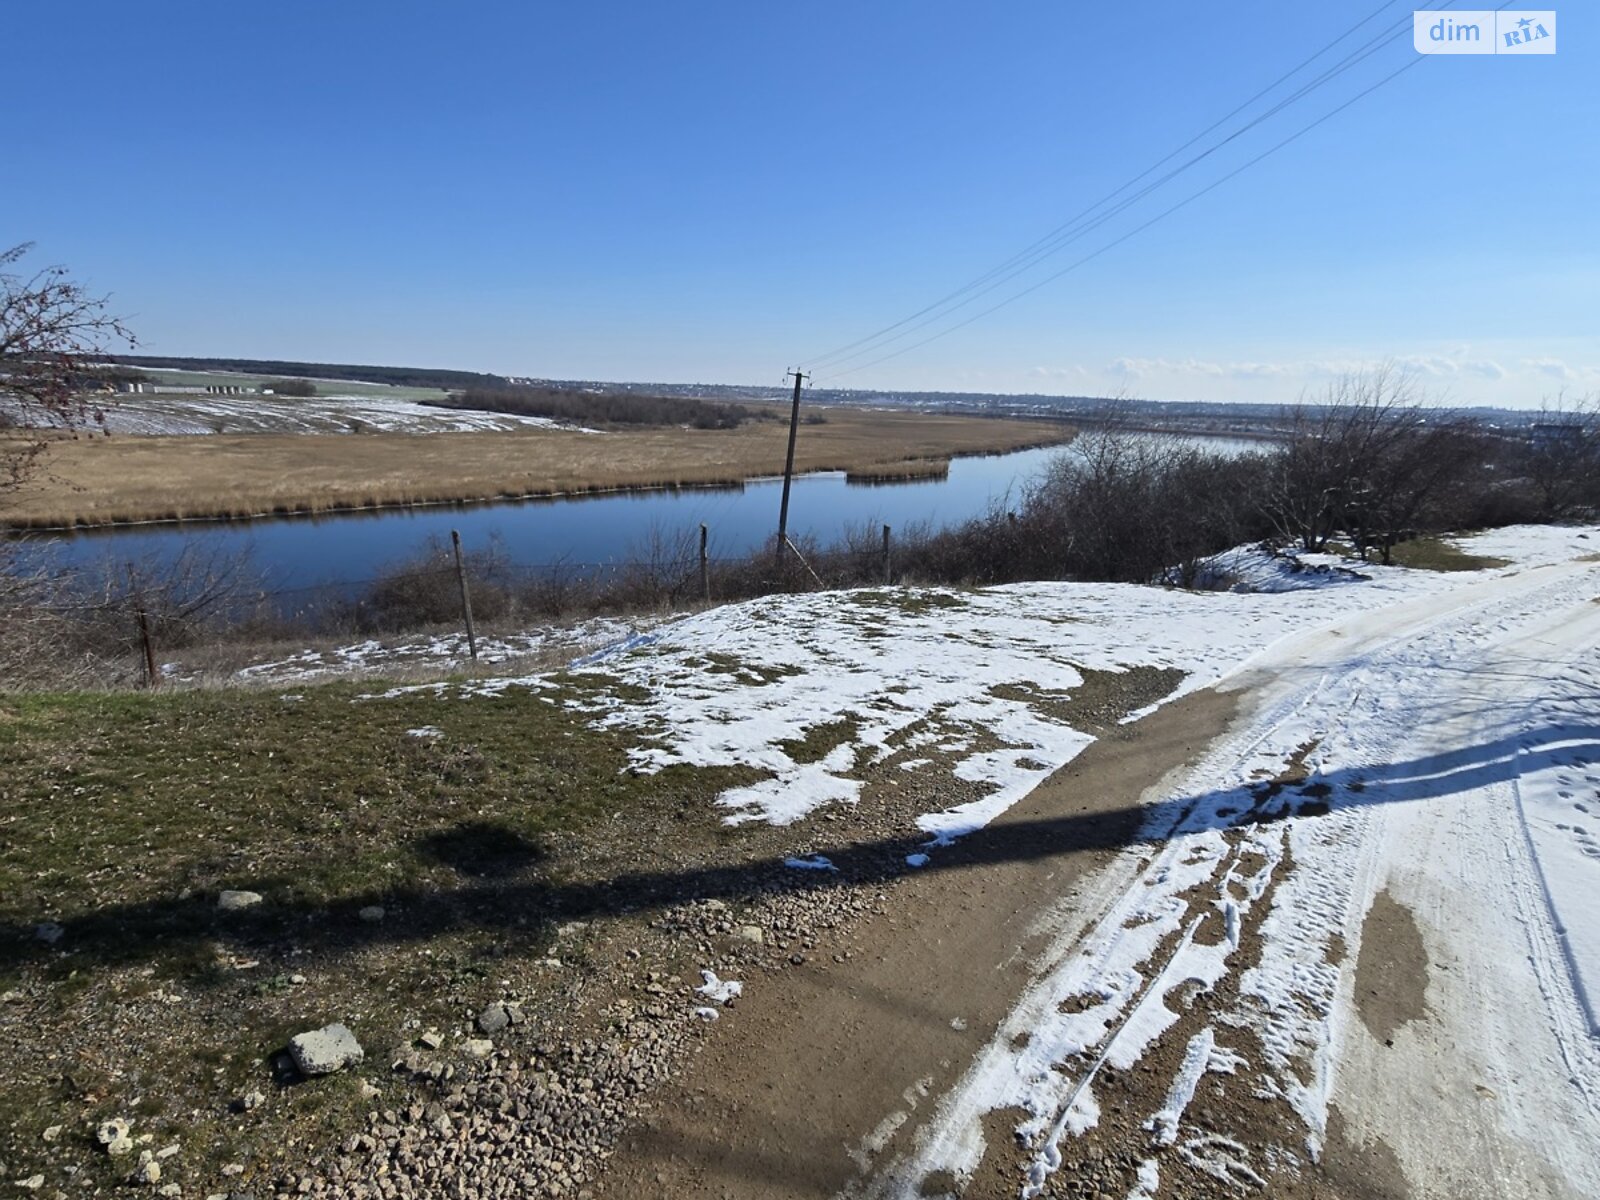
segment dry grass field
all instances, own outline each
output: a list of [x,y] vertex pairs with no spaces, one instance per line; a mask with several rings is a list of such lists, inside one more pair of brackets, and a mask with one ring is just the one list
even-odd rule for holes
[[[782,471],[787,422],[762,420],[731,430],[652,429],[594,433],[543,429],[439,434],[239,435],[104,438],[59,442],[48,459],[48,475],[9,499],[5,519],[14,526],[43,527],[171,519],[324,512],[344,509],[664,486],[733,483]],[[879,476],[931,474],[928,463],[962,455],[1001,452],[1071,440],[1072,428],[1054,423],[829,408],[825,423],[801,427],[795,467],[802,472],[837,470]]]

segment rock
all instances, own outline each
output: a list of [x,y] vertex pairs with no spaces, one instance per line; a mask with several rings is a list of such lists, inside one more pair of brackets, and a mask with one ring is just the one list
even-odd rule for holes
[[48,921],[35,925],[34,934],[36,939],[49,945],[53,945],[60,941],[65,933],[65,928],[56,922]]
[[305,975],[296,973],[289,976],[289,980],[290,984],[296,986],[305,985],[308,981]]
[[503,1006],[509,1021],[513,1026],[525,1023],[526,1019],[522,1005],[517,1002],[505,1002]]
[[360,1084],[359,1091],[363,1099],[371,1100],[382,1096],[382,1090],[367,1081],[363,1080]]
[[20,1004],[24,1002],[25,996],[20,990],[10,989],[0,995],[0,1004]]
[[304,1076],[317,1076],[331,1074],[363,1060],[365,1054],[352,1032],[343,1023],[334,1023],[319,1029],[300,1034],[291,1039],[288,1049],[295,1066]]
[[225,890],[220,893],[217,903],[217,908],[224,912],[236,912],[250,909],[263,903],[263,897],[258,893],[245,890]]
[[23,1189],[33,1191],[40,1189],[43,1185],[45,1181],[45,1177],[41,1174],[37,1174],[18,1181],[17,1186]]
[[439,1031],[430,1029],[424,1032],[417,1038],[417,1042],[425,1048],[432,1051],[439,1050],[444,1043],[444,1037]]
[[758,946],[765,945],[765,934],[761,926],[751,925],[742,925],[737,928],[734,935],[735,939]]
[[493,1042],[487,1039],[467,1039],[463,1044],[463,1049],[468,1056],[478,1059],[486,1059],[493,1051],[494,1047]]
[[243,1164],[235,1162],[224,1165],[221,1169],[221,1173],[226,1177],[234,1177],[242,1174],[244,1170]]
[[59,1137],[63,1130],[63,1126],[58,1124],[49,1127],[44,1130],[42,1134],[42,1139],[46,1142],[55,1142]]
[[510,1022],[510,1018],[505,1006],[500,1003],[492,1003],[477,1016],[476,1024],[483,1033],[491,1035],[505,1029]]
[[378,923],[385,919],[386,911],[382,905],[370,905],[359,909],[358,916],[360,920],[370,923]]
[[[132,1148],[130,1135],[131,1122],[124,1118],[114,1118],[103,1122],[97,1126],[95,1134],[96,1140],[112,1154],[124,1153]],[[115,1148],[120,1143],[124,1147],[120,1150]]]
[[180,1145],[175,1142],[163,1148],[156,1153],[156,1158],[164,1160],[172,1157],[180,1152]]
[[160,1195],[171,1197],[176,1197],[181,1196],[181,1186],[174,1182],[163,1185],[159,1190]]
[[244,1111],[251,1111],[258,1107],[265,1102],[266,1097],[261,1091],[251,1091],[241,1098],[240,1105]]
[[161,1177],[161,1165],[153,1159],[151,1161],[141,1164],[134,1173],[133,1181],[138,1184],[149,1186],[158,1183]]

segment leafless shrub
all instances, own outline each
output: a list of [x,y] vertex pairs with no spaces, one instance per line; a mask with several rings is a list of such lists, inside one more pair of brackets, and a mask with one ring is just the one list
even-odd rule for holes
[[1536,500],[1538,519],[1548,521],[1567,519],[1600,506],[1600,397],[1588,396],[1569,401],[1564,393],[1545,404],[1515,457],[1515,463]]
[[1412,380],[1389,365],[1364,373],[1345,376],[1330,386],[1321,405],[1297,410],[1287,442],[1270,458],[1261,495],[1262,510],[1280,535],[1309,551],[1321,551],[1336,534],[1345,533],[1365,558],[1375,549],[1387,563],[1393,546],[1424,529],[1442,527],[1447,510],[1462,511],[1460,492],[1468,483],[1481,492],[1488,484],[1481,474],[1492,450],[1487,436],[1474,422],[1447,412],[1425,408]]
[[[330,607],[330,620],[362,633],[402,631],[457,624],[462,620],[462,605],[453,547],[435,535],[418,555],[388,567],[352,597],[343,598]],[[463,552],[463,565],[468,577],[474,614],[485,623],[502,619],[512,610],[517,581],[507,553],[501,543],[493,541],[486,547]]]

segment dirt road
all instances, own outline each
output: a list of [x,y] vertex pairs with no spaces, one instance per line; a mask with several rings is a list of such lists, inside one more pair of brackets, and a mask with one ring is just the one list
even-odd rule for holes
[[993,825],[953,847],[890,894],[887,911],[830,956],[753,986],[648,1123],[623,1146],[607,1177],[610,1197],[1031,1196],[1577,1197],[1600,1194],[1600,1068],[1582,915],[1600,883],[1600,850],[1581,818],[1599,810],[1600,565],[1570,562],[1345,619],[1279,647],[1229,688],[1196,693],[1096,743]]

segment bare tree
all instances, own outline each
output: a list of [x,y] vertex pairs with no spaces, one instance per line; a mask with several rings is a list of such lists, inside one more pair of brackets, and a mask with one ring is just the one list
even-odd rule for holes
[[1441,503],[1457,486],[1477,472],[1489,456],[1489,443],[1482,430],[1470,419],[1442,414],[1427,414],[1417,409],[1402,409],[1392,413],[1371,457],[1353,479],[1343,511],[1343,524],[1359,554],[1367,559],[1375,549],[1384,565],[1390,563],[1394,546],[1424,531],[1435,531],[1451,526],[1451,515]]
[[1600,503],[1600,399],[1587,396],[1572,403],[1562,394],[1543,406],[1539,419],[1533,424],[1518,460],[1519,471],[1532,487],[1542,521],[1566,519]]
[[35,472],[48,445],[45,429],[63,429],[74,432],[104,428],[104,412],[86,393],[96,382],[96,365],[114,343],[136,344],[122,321],[107,310],[107,297],[95,295],[69,277],[65,268],[51,265],[28,275],[9,270],[33,248],[28,242],[0,252],[0,495],[17,489]]

